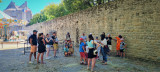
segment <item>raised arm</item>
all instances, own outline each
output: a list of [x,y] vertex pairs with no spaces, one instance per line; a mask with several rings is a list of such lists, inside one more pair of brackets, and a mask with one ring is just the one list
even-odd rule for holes
[[97,41],[92,41],[92,44],[94,44],[98,45],[96,49],[100,46],[99,43],[95,42]]

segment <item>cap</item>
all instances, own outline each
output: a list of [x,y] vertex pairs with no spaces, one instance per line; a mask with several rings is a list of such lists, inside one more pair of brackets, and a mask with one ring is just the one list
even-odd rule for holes
[[82,38],[80,38],[80,40],[85,40]]
[[39,32],[37,30],[33,30],[33,32]]

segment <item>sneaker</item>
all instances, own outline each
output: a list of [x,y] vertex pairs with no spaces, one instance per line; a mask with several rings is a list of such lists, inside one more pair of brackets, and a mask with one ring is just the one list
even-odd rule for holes
[[34,62],[30,61],[29,60],[29,64],[32,64]]
[[36,61],[37,61],[37,59],[33,59]]
[[84,64],[82,63],[84,62],[80,62],[80,65]]

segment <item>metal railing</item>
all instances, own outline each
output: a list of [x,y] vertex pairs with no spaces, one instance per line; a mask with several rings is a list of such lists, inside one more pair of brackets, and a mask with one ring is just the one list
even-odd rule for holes
[[[30,48],[31,48],[29,43],[27,42],[28,43],[24,43],[24,56],[26,53],[30,53]],[[57,51],[59,52],[59,49],[62,49],[62,51],[65,45],[65,41],[61,40],[59,40],[59,44],[58,47],[59,47]],[[73,47],[74,49],[75,45],[74,47],[74,41],[72,41]],[[55,50],[51,50],[49,51],[53,51]]]

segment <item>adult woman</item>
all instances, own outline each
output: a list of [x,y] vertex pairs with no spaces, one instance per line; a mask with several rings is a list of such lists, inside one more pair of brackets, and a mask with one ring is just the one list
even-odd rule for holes
[[66,38],[67,42],[70,41],[70,35],[69,31],[66,35]]
[[49,59],[49,56],[48,58],[50,49],[51,48],[53,44],[53,40],[49,37],[49,34],[46,34],[46,40],[45,38],[46,44],[46,51],[47,49],[46,55],[46,59]]
[[41,64],[44,64],[43,59],[44,52],[46,51],[45,46],[45,42],[44,38],[43,33],[39,33],[38,42],[39,46],[38,44],[38,50],[37,63],[39,63],[39,57],[41,54]]
[[107,41],[104,34],[103,36],[102,34],[101,39],[101,46],[102,44],[101,50],[103,58],[102,64],[103,62],[104,64],[102,65],[106,65],[107,63],[107,49],[108,45],[107,47]]
[[[99,48],[99,44],[95,41],[94,40],[93,36],[90,34],[88,38],[89,38],[89,41],[87,42],[89,51],[88,54],[88,64],[87,69],[89,69],[90,63],[92,59],[92,64],[91,71],[93,71],[94,65],[95,67],[96,59],[95,59],[97,56],[94,52],[95,49],[97,50],[98,46]],[[95,48],[93,47],[95,47],[94,44],[97,44],[98,45],[97,48]]]

